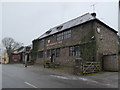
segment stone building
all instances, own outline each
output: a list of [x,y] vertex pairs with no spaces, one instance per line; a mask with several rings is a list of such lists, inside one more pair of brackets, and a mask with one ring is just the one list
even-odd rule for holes
[[117,38],[119,38],[119,42],[118,51],[118,59],[119,61],[118,60],[119,64],[118,67],[119,65],[119,72],[120,70],[120,36]]
[[[91,13],[93,14],[87,13],[86,14],[64,23],[58,26],[52,28],[47,31],[42,35],[36,39],[33,40],[33,49],[32,54],[33,52],[32,59],[34,60],[38,63],[42,63],[45,60],[51,60],[51,62],[59,62],[64,65],[73,65],[76,58],[80,57],[85,61],[99,61],[102,63],[102,67],[107,70],[112,70],[116,71],[118,69],[117,67],[118,57],[117,59],[118,49],[118,40],[117,31],[113,29],[98,19],[96,17],[96,13]],[[111,65],[111,61],[114,66],[111,69],[110,63]],[[107,67],[105,67],[106,65],[106,63],[108,63]]]
[[8,64],[9,62],[9,58],[7,53],[5,51],[2,55],[1,59],[1,63],[4,64]]
[[25,61],[25,57],[27,54],[28,58],[28,61],[31,62],[31,56],[32,44],[31,45],[25,46],[23,46],[18,49],[17,48],[17,53],[16,54],[20,56],[19,62],[22,63],[26,62]]

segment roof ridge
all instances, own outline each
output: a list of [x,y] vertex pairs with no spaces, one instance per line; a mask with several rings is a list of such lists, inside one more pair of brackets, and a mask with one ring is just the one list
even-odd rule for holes
[[92,15],[90,13],[86,13],[73,19],[67,21],[61,24],[57,25],[54,27],[49,29],[49,30],[59,26],[64,25],[64,24],[75,20],[88,14]]

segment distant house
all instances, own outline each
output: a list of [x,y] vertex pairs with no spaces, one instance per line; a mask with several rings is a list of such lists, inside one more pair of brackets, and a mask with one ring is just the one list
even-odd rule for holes
[[2,55],[1,59],[1,63],[4,64],[8,64],[9,62],[9,58],[7,53],[5,51]]
[[21,46],[18,50],[17,48],[17,52],[20,56],[20,61],[18,62],[23,63],[24,58],[25,48],[23,45],[22,48]]
[[34,45],[30,44],[32,45],[29,45],[25,47],[24,60],[25,62],[25,56],[27,60],[27,61],[32,63],[33,62],[31,58],[32,56],[32,46]]
[[25,46],[23,46],[17,49],[11,54],[12,60],[12,62],[15,62],[24,63],[26,54],[28,54],[29,58],[28,56],[29,60],[27,61],[31,61],[31,56],[32,44],[31,45]]
[[96,13],[91,13],[93,14],[87,13],[86,14],[64,23],[58,26],[52,28],[47,31],[42,35],[36,39],[35,39],[31,42],[33,43],[32,58],[34,60],[38,63],[43,63],[44,60],[49,60],[52,62],[61,62],[61,64],[66,65],[73,65],[76,58],[80,57],[85,61],[100,61],[102,64],[103,69],[106,70],[117,71],[118,69],[118,40],[117,31],[107,25],[98,19],[96,17]]

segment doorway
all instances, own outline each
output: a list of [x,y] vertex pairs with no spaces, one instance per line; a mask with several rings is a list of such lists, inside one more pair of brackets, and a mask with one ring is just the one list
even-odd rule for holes
[[118,64],[117,55],[104,55],[103,58],[103,70],[108,71],[118,71]]
[[55,49],[52,49],[51,52],[51,62],[55,62]]

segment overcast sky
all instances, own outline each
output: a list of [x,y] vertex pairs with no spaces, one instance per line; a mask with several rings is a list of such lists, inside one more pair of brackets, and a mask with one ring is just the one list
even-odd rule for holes
[[[43,2],[45,3],[39,2],[4,2],[1,4],[0,2],[0,8],[2,4],[2,14],[0,14],[0,17],[2,17],[2,24],[0,21],[0,26],[2,26],[2,34],[3,38],[6,37],[11,37],[15,39],[15,40],[19,42],[24,43],[24,45],[28,45],[32,43],[32,40],[37,38],[46,31],[53,27],[58,25],[75,18],[89,12],[89,13],[93,12],[92,4],[95,4],[95,11],[97,14],[97,18],[98,18],[114,29],[117,30],[118,30],[118,3],[116,2],[64,2],[66,3],[60,2]],[[1,8],[0,10],[1,12]]]

